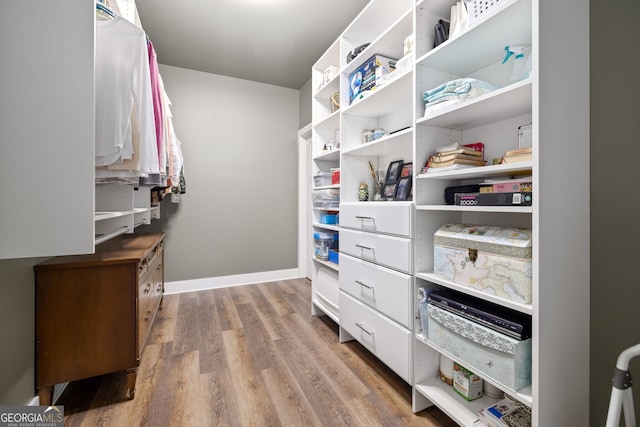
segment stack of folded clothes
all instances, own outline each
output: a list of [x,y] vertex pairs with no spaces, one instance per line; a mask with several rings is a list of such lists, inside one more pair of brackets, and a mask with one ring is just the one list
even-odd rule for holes
[[425,104],[425,115],[429,114],[434,106],[441,106],[450,105],[465,100],[474,98],[497,89],[497,87],[487,82],[471,78],[461,78],[444,83],[430,90],[425,91],[423,97]]

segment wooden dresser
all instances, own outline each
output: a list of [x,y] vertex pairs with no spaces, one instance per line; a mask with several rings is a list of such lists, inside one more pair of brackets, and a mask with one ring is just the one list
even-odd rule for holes
[[157,310],[161,307],[164,288],[164,256],[163,245],[164,233],[122,235],[97,246],[95,254],[58,257],[46,261],[35,266],[36,302],[36,387],[39,393],[40,405],[51,405],[53,386],[57,384],[124,370],[128,371],[128,397],[134,399],[137,368]]

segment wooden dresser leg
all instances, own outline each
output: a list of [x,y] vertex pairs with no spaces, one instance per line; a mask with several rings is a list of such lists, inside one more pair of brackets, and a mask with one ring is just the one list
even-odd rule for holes
[[39,401],[39,405],[44,406],[52,406],[53,402],[52,403],[53,393],[53,386],[46,386],[48,387],[43,387],[38,389]]
[[129,400],[133,400],[135,396],[135,387],[137,375],[137,368],[132,368],[127,370],[127,380],[128,386],[127,397]]

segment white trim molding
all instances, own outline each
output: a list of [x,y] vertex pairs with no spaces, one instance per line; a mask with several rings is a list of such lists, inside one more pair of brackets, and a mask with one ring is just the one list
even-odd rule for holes
[[225,276],[197,279],[168,282],[165,283],[165,295],[177,294],[181,293],[237,286],[250,284],[261,283],[298,278],[299,274],[298,267],[293,269],[272,271]]

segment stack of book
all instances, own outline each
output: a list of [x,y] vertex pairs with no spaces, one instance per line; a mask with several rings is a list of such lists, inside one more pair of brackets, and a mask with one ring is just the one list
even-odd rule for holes
[[532,185],[532,176],[508,179],[489,179],[479,183],[479,192],[463,193],[454,193],[454,205],[471,206],[531,206],[533,198]]
[[451,146],[439,148],[436,154],[430,156],[421,172],[425,173],[429,173],[470,167],[485,166],[486,162],[483,157],[483,144],[481,143],[463,145],[455,144]]
[[507,150],[500,160],[500,164],[508,163],[508,164],[528,161],[532,161],[532,147],[526,147],[528,148],[523,148],[511,150]]
[[531,410],[523,404],[507,398],[505,398],[479,412],[480,419],[488,426],[495,427],[527,427],[531,426]]

